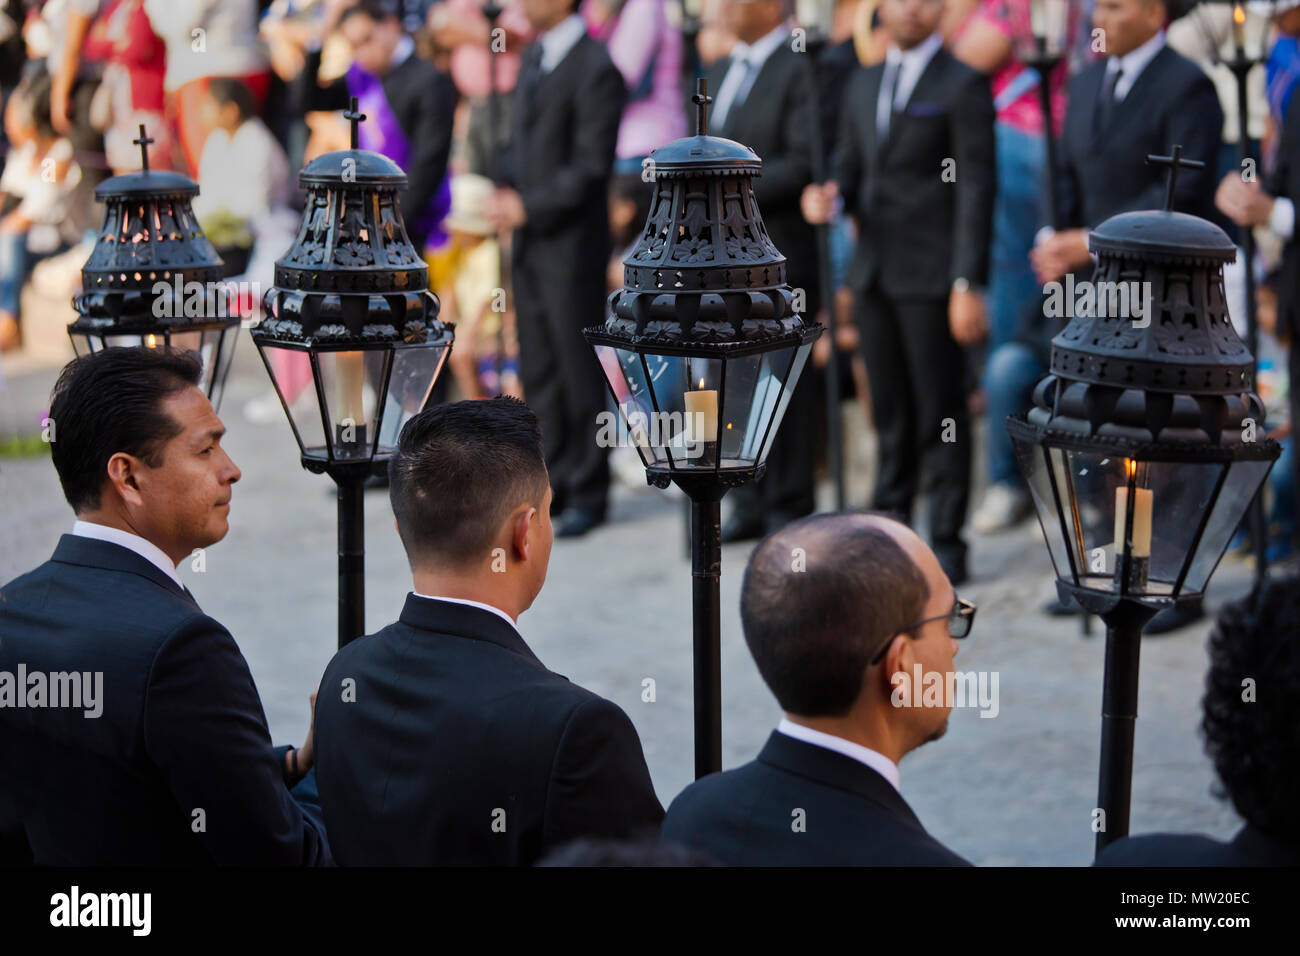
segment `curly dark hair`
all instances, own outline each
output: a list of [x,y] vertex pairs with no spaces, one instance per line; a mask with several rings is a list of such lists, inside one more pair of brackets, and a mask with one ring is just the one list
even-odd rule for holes
[[1221,610],[1209,640],[1210,665],[1206,681],[1201,729],[1220,782],[1239,814],[1260,831],[1291,846],[1300,846],[1300,730],[1300,577],[1291,574],[1264,580],[1248,597],[1228,604]]

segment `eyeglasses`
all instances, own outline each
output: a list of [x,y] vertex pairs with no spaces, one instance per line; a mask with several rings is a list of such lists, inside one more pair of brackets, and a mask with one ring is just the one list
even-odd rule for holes
[[953,607],[947,614],[929,617],[912,623],[893,632],[870,662],[873,666],[882,659],[894,638],[900,634],[913,631],[928,623],[939,620],[947,620],[949,634],[952,638],[960,640],[968,636],[972,628],[977,606],[971,602],[956,596]]

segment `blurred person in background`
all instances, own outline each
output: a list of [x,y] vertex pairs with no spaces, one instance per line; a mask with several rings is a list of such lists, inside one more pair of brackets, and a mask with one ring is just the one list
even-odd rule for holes
[[107,0],[87,34],[81,50],[83,56],[103,64],[101,81],[91,105],[91,122],[103,136],[107,162],[114,176],[142,169],[141,149],[135,142],[142,124],[152,143],[147,145],[150,169],[168,169],[172,167],[173,139],[165,119],[164,83],[166,56],[164,44],[154,31],[142,0]]

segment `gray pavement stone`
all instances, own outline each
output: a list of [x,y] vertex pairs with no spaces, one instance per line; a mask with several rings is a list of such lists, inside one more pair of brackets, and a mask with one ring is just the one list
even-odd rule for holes
[[[990,720],[969,709],[954,711],[947,735],[908,756],[902,763],[902,790],[928,830],[977,864],[1087,865],[1092,855],[1104,638],[1099,621],[1086,639],[1076,621],[1047,619],[1036,608],[1054,594],[1050,567],[1037,525],[1030,523],[1002,536],[973,538],[971,583],[961,590],[981,606],[976,625],[956,660],[960,669],[998,672],[1000,713]],[[582,540],[556,542],[547,587],[519,623],[526,638],[546,665],[622,705],[638,728],[658,795],[666,805],[693,777],[690,570],[684,547],[683,503],[656,489],[618,489],[610,523]],[[222,415],[229,429],[227,446],[244,474],[234,494],[229,537],[208,551],[204,573],[180,569],[204,609],[231,629],[250,663],[276,743],[299,743],[308,726],[307,699],[336,646],[335,504],[329,479],[302,470],[287,423],[249,424],[240,411],[247,400],[270,387],[245,332]],[[1196,831],[1227,838],[1241,824],[1231,806],[1211,794],[1214,776],[1197,732],[1209,622],[1144,642],[1134,780],[1132,831]],[[732,767],[753,758],[781,715],[751,661],[739,626],[738,588],[749,546],[727,546],[722,559],[723,766]],[[43,562],[72,519],[48,459],[0,460],[0,582]],[[384,493],[366,498],[367,630],[376,630],[396,618],[411,582]],[[1209,590],[1209,610],[1249,589],[1249,568],[1225,561]],[[42,406],[56,369],[23,378],[25,399],[16,398],[16,375],[1,398]],[[641,701],[643,679],[655,680],[656,702]]]

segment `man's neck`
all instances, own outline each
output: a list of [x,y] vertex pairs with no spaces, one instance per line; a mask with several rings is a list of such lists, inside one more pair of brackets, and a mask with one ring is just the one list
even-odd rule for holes
[[499,581],[485,581],[481,578],[456,575],[432,571],[415,570],[413,574],[413,589],[416,594],[432,597],[441,597],[487,604],[500,610],[516,623],[523,610],[515,596],[502,590]]
[[838,717],[810,717],[786,713],[786,717],[790,722],[843,739],[874,751],[886,757],[897,765],[909,749],[898,739],[884,720],[865,717],[855,710]]
[[162,542],[153,539],[131,524],[126,516],[107,509],[101,509],[91,512],[76,512],[76,520],[114,529],[137,536],[152,544],[165,554],[175,567],[192,553],[192,549],[176,551]]

